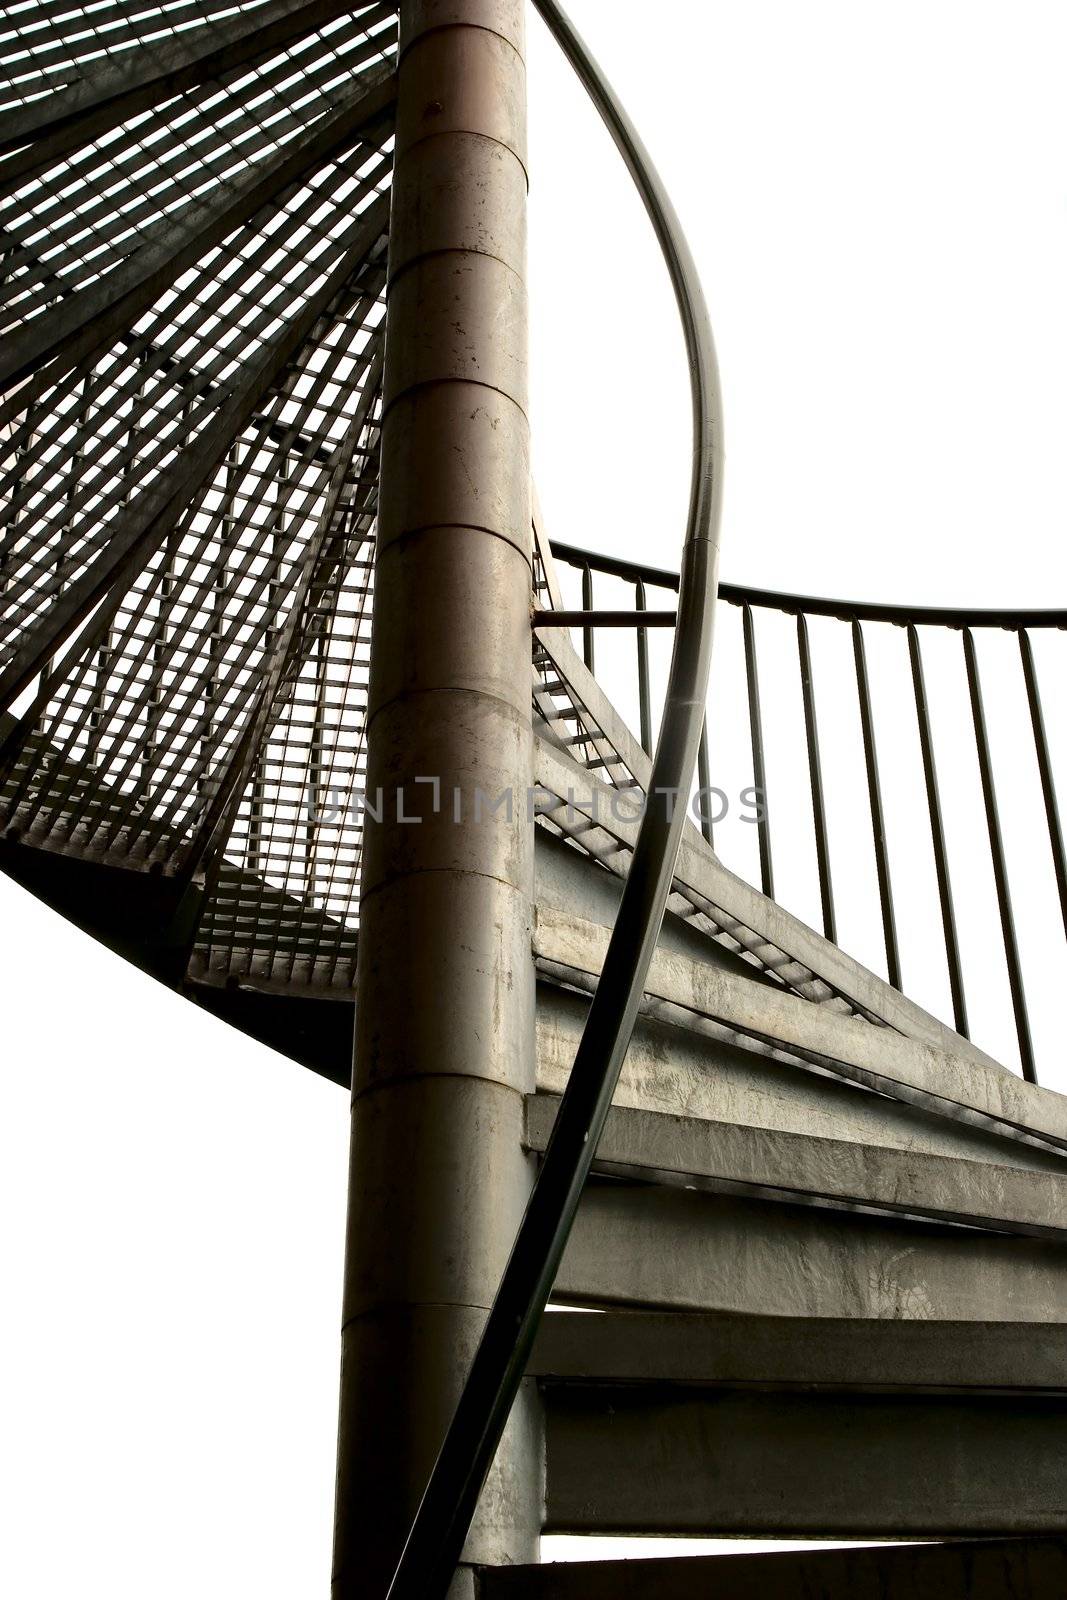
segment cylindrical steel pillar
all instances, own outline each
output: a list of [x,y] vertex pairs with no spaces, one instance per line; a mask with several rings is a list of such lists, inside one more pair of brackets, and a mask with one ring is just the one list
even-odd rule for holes
[[[533,1171],[522,1148],[523,1097],[534,1084],[531,781],[531,538],[527,406],[524,0],[404,0],[390,255],[381,481],[368,724],[368,803],[362,884],[333,1593],[336,1600],[383,1595],[451,1414],[529,1194]],[[530,1391],[517,1402],[463,1556],[469,1563],[535,1560],[544,1492],[537,1394]],[[460,1569],[455,1594],[469,1592],[470,1574]]]

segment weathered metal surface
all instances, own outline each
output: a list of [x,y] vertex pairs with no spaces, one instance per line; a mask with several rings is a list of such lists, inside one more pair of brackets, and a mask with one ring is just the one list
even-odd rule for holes
[[[648,800],[617,917],[557,1122],[455,1412],[388,1591],[389,1600],[435,1600],[444,1593],[476,1508],[477,1499],[521,1388],[525,1361],[552,1286],[631,1037],[646,976],[668,902],[684,817],[670,805],[669,794],[688,790],[695,774],[710,664],[722,493],[723,446],[719,382],[708,314],[694,262],[668,196],[632,124],[569,19],[555,0],[536,0],[538,10],[589,93],[630,172],[659,242],[676,300],[689,365],[692,401],[692,470],[679,595],[679,614]],[[515,314],[509,286],[500,284],[495,312],[506,330]],[[424,342],[432,348],[435,330],[431,327]]]
[[[524,809],[532,774],[529,609],[532,587],[526,372],[523,8],[519,0],[498,8],[500,33],[486,31],[480,5],[404,6],[393,193],[398,225],[391,238],[380,502],[368,710],[367,787],[384,808],[365,824],[352,1110],[352,1145],[333,1593],[341,1597],[385,1592],[459,1391],[526,1203],[534,1171],[523,1146],[523,1097],[534,1082],[534,973],[530,945],[533,886],[533,828]],[[536,1394],[526,1384],[496,1457],[465,1552],[466,1562],[529,1560],[536,1552],[541,1516],[540,1422]]]
[[1067,1247],[1051,1241],[783,1203],[608,1181],[588,1188],[556,1284],[556,1296],[564,1303],[807,1317],[1058,1323],[1067,1322]]

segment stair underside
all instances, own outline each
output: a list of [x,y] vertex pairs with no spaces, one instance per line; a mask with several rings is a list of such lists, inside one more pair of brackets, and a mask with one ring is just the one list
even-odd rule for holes
[[557,1563],[553,1565],[485,1570],[478,1576],[480,1600],[1056,1600],[1067,1591],[1067,1538],[1047,1538],[833,1551],[815,1551],[768,1555]]

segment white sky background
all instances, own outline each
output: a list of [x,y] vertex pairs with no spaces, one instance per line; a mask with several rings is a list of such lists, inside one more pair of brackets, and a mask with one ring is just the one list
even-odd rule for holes
[[[1062,93],[1067,17],[1058,4],[740,4],[572,0],[572,9],[660,165],[702,270],[722,364],[728,451],[723,576],[768,587],[927,603],[1064,604],[1067,399],[1067,100]],[[0,880],[0,968],[6,976],[0,1179],[4,1212],[0,1590],[33,1600],[73,1591],[111,1596],[255,1595],[268,1600],[327,1592],[347,1125],[343,1094],[167,994]],[[605,135],[538,25],[530,24],[535,461],[549,531],[571,541],[673,567],[682,535],[688,468],[688,389],[671,300],[647,225]]]

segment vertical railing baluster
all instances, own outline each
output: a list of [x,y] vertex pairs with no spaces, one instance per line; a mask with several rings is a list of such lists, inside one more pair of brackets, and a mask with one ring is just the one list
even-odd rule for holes
[[698,751],[698,781],[702,802],[699,809],[701,832],[707,843],[713,846],[713,821],[710,813],[711,785],[707,722],[707,717],[705,712]]
[[828,832],[814,691],[807,620],[803,612],[797,612],[797,637],[806,734],[809,773],[824,935],[833,942],[837,941],[836,920],[828,839]]
[[1044,804],[1065,932],[1067,934],[1067,856],[1044,720],[1036,668],[1027,629],[1023,626],[1019,631],[1018,637]]
[[[593,609],[593,584],[591,566],[586,562],[582,568],[582,608],[587,611]],[[583,632],[583,654],[585,665],[591,673],[595,671],[594,634],[592,627],[584,627]]]
[[[268,619],[264,629],[262,657],[265,671],[269,669],[282,620],[284,589],[280,578],[282,556],[288,536],[289,518],[286,512],[291,491],[291,469],[292,459],[287,449],[280,457],[276,491],[278,507],[272,538],[266,590],[265,608]],[[263,823],[266,794],[264,771],[272,729],[266,729],[251,771],[249,786],[249,817],[246,844],[246,869],[253,874],[258,874],[261,866],[260,858],[263,842]]]
[[956,1031],[964,1037],[970,1038],[961,958],[958,940],[943,818],[919,635],[914,624],[908,623],[907,632],[917,720],[923,764],[935,864],[941,907],[946,956]]
[[308,807],[305,820],[304,849],[305,893],[309,905],[317,905],[317,856],[320,819],[324,811],[325,797],[322,792],[326,682],[328,671],[328,641],[329,623],[326,611],[328,596],[323,594],[313,650],[314,674],[314,702],[309,737],[307,776]]
[[16,562],[11,546],[29,491],[25,475],[25,459],[29,453],[34,436],[32,426],[33,408],[27,406],[17,427],[11,435],[12,467],[8,477],[10,492],[0,515],[0,601],[14,574]]
[[328,584],[321,590],[317,608],[317,630],[315,646],[315,693],[308,759],[308,792],[311,798],[305,834],[305,872],[308,898],[313,905],[320,899],[317,885],[319,837],[322,819],[329,796],[323,787],[324,771],[334,763],[327,756],[329,693],[329,674],[336,616],[344,580],[344,561],[338,558]]
[[876,745],[864,637],[861,623],[855,618],[851,626],[869,798],[888,978],[893,988],[902,989],[900,960]]
[[[73,567],[75,558],[70,555],[76,521],[76,502],[81,485],[83,468],[90,436],[90,423],[92,372],[87,370],[78,388],[79,401],[75,411],[73,426],[74,434],[67,471],[68,475],[63,496],[65,517],[57,543],[57,557],[51,597],[52,601],[60,599],[65,585],[67,572]],[[42,667],[40,680],[42,687],[51,678],[56,658],[49,658]],[[47,725],[47,707],[43,705],[37,729],[44,735]]]
[[751,748],[754,780],[759,800],[759,815],[758,828],[762,891],[769,899],[774,897],[773,872],[769,817],[755,633],[751,607],[746,603],[743,607],[743,632],[746,666]]
[[[95,766],[98,758],[100,735],[105,719],[107,685],[113,654],[113,630],[110,625],[104,632],[95,652],[92,687],[86,737],[86,760],[89,767]],[[138,445],[142,431],[137,422],[143,397],[150,358],[145,350],[139,357],[140,378],[131,401],[131,418],[126,431],[121,472],[123,485],[122,504],[127,507],[132,497]]]
[[[637,630],[637,645],[640,733],[642,747],[649,756],[653,753],[648,651],[648,630],[640,626]],[[647,597],[645,583],[639,579],[636,585],[636,606],[639,611],[647,611]]]
[[236,440],[227,453],[222,475],[222,501],[218,521],[218,548],[212,588],[210,627],[207,642],[207,671],[203,690],[204,706],[201,737],[195,784],[198,798],[208,792],[208,772],[215,753],[216,719],[219,708],[217,700],[224,663],[223,635],[227,609],[231,557],[236,561],[239,554],[240,528],[237,510],[237,487],[241,477],[239,444]]
[[972,630],[966,626],[963,630],[964,653],[991,855],[1023,1075],[1031,1083],[1037,1082],[1035,1061],[1027,1008],[994,779],[977,658]]

